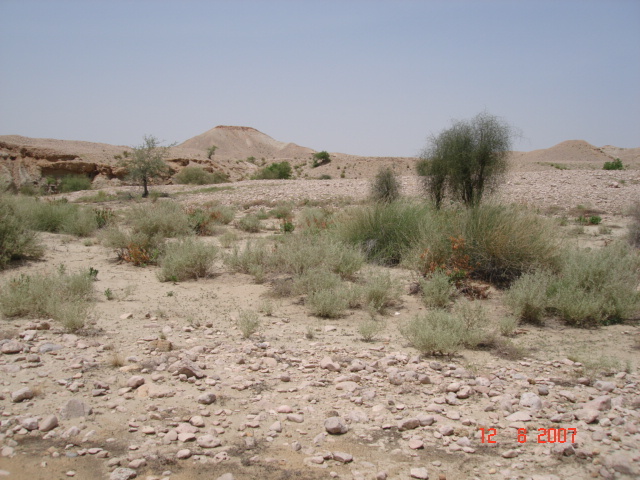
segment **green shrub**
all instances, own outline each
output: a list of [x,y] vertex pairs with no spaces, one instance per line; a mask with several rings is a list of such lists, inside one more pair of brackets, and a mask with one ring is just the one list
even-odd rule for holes
[[427,355],[450,355],[454,354],[462,348],[467,337],[466,326],[462,319],[458,316],[443,310],[433,310],[421,315],[416,316],[410,321],[401,327],[400,332],[414,348]]
[[313,155],[313,159],[312,168],[315,168],[320,166],[326,164],[330,163],[331,160],[330,155],[327,151],[320,151],[322,152],[318,152]]
[[323,269],[311,269],[305,271],[294,279],[292,289],[293,293],[300,295],[301,294],[312,294],[321,291],[329,291],[338,290],[342,283],[340,278],[338,275]]
[[423,302],[427,307],[444,309],[450,305],[451,299],[455,292],[455,287],[450,281],[449,277],[444,271],[438,270],[433,273],[428,279],[424,279],[420,281]]
[[285,220],[289,220],[293,218],[293,205],[290,203],[280,203],[271,210],[271,215],[278,219]]
[[396,177],[394,171],[388,167],[386,168],[380,168],[370,187],[371,193],[371,198],[376,202],[384,202],[389,203],[397,200],[400,196],[400,185]]
[[348,298],[344,288],[329,290],[320,290],[313,292],[307,296],[305,304],[309,309],[311,314],[323,318],[337,318],[343,315],[348,306]]
[[515,281],[507,292],[505,298],[505,303],[513,312],[517,319],[530,323],[542,323],[546,310],[549,306],[548,291],[552,278],[548,272],[540,270],[530,273],[526,273]]
[[224,264],[233,271],[247,274],[251,274],[257,266],[266,269],[270,269],[273,262],[273,256],[267,247],[267,243],[262,239],[257,241],[248,241],[245,246],[241,248],[234,246],[232,253],[224,257]]
[[640,305],[640,295],[637,290],[639,278],[640,260],[637,253],[624,244],[619,242],[597,250],[574,250],[565,253],[558,278],[553,281],[549,288],[550,305],[565,322],[570,325],[589,326],[612,323],[632,317]]
[[21,317],[52,318],[63,323],[68,330],[76,330],[82,327],[90,306],[93,294],[93,278],[88,271],[74,274],[68,274],[61,267],[56,274],[40,274],[36,276],[21,275],[8,281],[0,290],[0,312],[7,318]]
[[205,236],[214,234],[216,225],[227,224],[233,220],[235,213],[232,208],[221,205],[212,205],[214,206],[196,207],[187,208],[186,213],[188,218],[188,222],[191,228],[196,234]]
[[0,195],[0,269],[2,269],[11,261],[26,258],[30,258],[37,259],[42,257],[44,253],[44,248],[38,241],[36,233],[27,228],[22,220],[18,215],[14,206],[14,202],[7,197]]
[[604,163],[603,169],[606,170],[623,170],[624,166],[622,162],[619,158],[616,158],[615,160],[607,162]]
[[584,216],[580,215],[576,220],[577,222],[578,223],[582,225],[597,225],[601,223],[602,219],[601,217],[596,215],[588,216]]
[[286,161],[283,162],[277,163],[272,164],[267,167],[263,168],[256,173],[251,179],[290,179],[292,170],[290,163]]
[[46,201],[21,197],[20,202],[15,203],[15,211],[27,227],[34,230],[55,233],[65,233],[80,236],[90,236],[98,227],[96,215],[92,209],[70,203],[65,199]]
[[401,293],[400,285],[392,278],[388,272],[379,272],[368,277],[364,286],[362,289],[361,294],[364,304],[369,308],[378,313],[383,313],[387,307],[394,305],[399,301]]
[[408,202],[398,201],[390,203],[380,203],[355,209],[337,221],[335,232],[339,239],[362,250],[369,260],[383,264],[398,264],[410,248],[418,243],[429,227],[431,216],[431,209],[426,206]]
[[254,233],[259,232],[261,228],[261,224],[260,220],[255,214],[249,214],[239,219],[236,225],[239,229],[247,232]]
[[382,320],[378,320],[371,318],[360,323],[358,327],[358,331],[361,336],[362,341],[366,342],[370,342],[374,341],[377,336],[384,330],[385,324]]
[[332,226],[332,213],[325,209],[314,207],[305,207],[300,213],[298,223],[301,227],[301,228],[309,233],[316,234]]
[[236,323],[238,328],[241,332],[243,338],[249,338],[253,334],[259,330],[260,326],[260,321],[258,313],[254,311],[250,310],[243,310],[239,312],[238,318]]
[[465,241],[464,250],[469,259],[475,277],[491,282],[501,284],[509,283],[524,273],[539,268],[556,269],[558,264],[558,245],[552,223],[535,214],[514,206],[484,205],[464,212],[461,236]]
[[185,167],[173,177],[174,181],[179,184],[207,185],[212,184],[225,183],[229,181],[228,175],[220,172],[209,172],[200,167],[194,166]]
[[115,250],[119,260],[131,263],[136,266],[145,266],[157,263],[158,258],[163,250],[165,241],[161,236],[157,235],[150,236],[145,233],[124,229],[114,225],[104,230],[101,236],[102,243],[107,247]]
[[133,206],[126,214],[126,220],[134,232],[144,233],[147,237],[153,237],[157,236],[165,238],[172,238],[190,234],[192,229],[187,215],[179,203],[170,200]]
[[189,279],[196,279],[205,277],[210,275],[217,252],[216,247],[190,238],[188,238],[175,242],[169,243],[159,261],[161,268],[159,275],[160,281],[183,281]]
[[85,190],[90,190],[92,186],[91,179],[83,175],[70,175],[62,177],[60,184],[60,193],[66,193]]

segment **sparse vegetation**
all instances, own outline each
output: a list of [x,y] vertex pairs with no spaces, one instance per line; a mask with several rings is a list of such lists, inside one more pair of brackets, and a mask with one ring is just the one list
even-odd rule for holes
[[169,153],[169,147],[162,147],[159,140],[153,136],[144,136],[143,143],[139,146],[133,147],[133,152],[127,157],[120,160],[119,165],[127,169],[128,175],[131,180],[137,182],[142,183],[143,189],[142,197],[145,198],[149,196],[148,183],[153,180],[168,175],[171,170],[165,161]]
[[7,318],[23,317],[52,318],[62,323],[67,330],[74,331],[83,327],[93,296],[93,279],[88,271],[68,275],[64,267],[60,267],[55,273],[33,276],[23,274],[8,281],[0,290],[0,312]]
[[68,175],[63,177],[60,181],[60,185],[59,190],[62,193],[66,193],[85,190],[90,190],[92,185],[91,179],[83,175]]
[[603,168],[605,170],[624,170],[624,166],[622,162],[619,158],[614,159],[616,160],[605,162]]
[[437,308],[421,315],[417,315],[400,328],[401,333],[411,345],[425,355],[452,355],[459,351],[465,344],[470,334],[464,320],[458,315]]
[[261,222],[259,218],[254,214],[249,214],[244,216],[237,221],[236,226],[241,230],[251,233],[255,233],[260,231],[261,227]]
[[386,168],[381,168],[376,175],[371,185],[371,198],[376,202],[382,202],[389,203],[397,200],[400,196],[400,185],[393,170],[388,167]]
[[313,159],[312,168],[314,168],[327,164],[331,162],[331,158],[329,153],[326,151],[321,151],[314,154],[313,155]]
[[630,245],[636,248],[640,248],[640,201],[636,201],[630,209],[629,213],[631,217],[631,221],[629,225],[629,229],[627,238]]
[[542,270],[538,270],[530,273],[526,273],[516,280],[507,292],[505,299],[506,305],[510,307],[516,317],[524,322],[533,323],[542,323],[548,306],[548,291],[552,278],[551,274]]
[[159,261],[161,267],[161,271],[158,275],[160,280],[164,282],[169,281],[183,281],[189,279],[194,279],[203,278],[211,274],[212,266],[217,254],[216,247],[191,238],[187,238],[174,242],[168,243]]
[[371,318],[360,323],[358,327],[358,333],[360,334],[362,341],[366,342],[370,342],[374,341],[377,336],[384,330],[385,326],[384,321]]
[[274,163],[268,166],[261,169],[253,176],[251,178],[256,180],[265,179],[289,179],[291,176],[292,168],[288,161],[284,161],[279,163]]
[[229,176],[220,172],[209,172],[200,167],[194,166],[185,167],[173,177],[175,182],[179,184],[205,185],[229,182]]
[[440,270],[433,272],[428,279],[422,279],[420,283],[423,301],[427,307],[446,309],[450,304],[455,291],[455,286],[451,283],[450,278],[444,271]]
[[248,338],[259,330],[261,324],[258,313],[254,311],[250,310],[243,310],[239,312],[238,317],[236,324],[242,335],[244,339]]
[[44,253],[44,248],[39,242],[36,233],[26,227],[16,210],[14,203],[11,199],[0,194],[0,270],[7,266],[10,261],[28,258],[37,259],[42,257]]

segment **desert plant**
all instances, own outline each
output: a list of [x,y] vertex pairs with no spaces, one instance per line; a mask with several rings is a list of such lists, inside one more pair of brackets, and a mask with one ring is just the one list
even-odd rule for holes
[[13,201],[6,197],[0,195],[0,269],[3,269],[10,261],[25,258],[31,258],[36,259],[41,258],[44,253],[44,249],[39,242],[35,232],[28,229],[16,211]]
[[259,330],[260,326],[260,321],[258,313],[254,311],[250,310],[243,310],[239,312],[237,321],[236,322],[237,326],[241,333],[243,338],[248,338]]
[[388,272],[379,272],[367,277],[365,285],[362,287],[361,294],[363,302],[368,308],[378,313],[383,313],[387,307],[394,305],[399,301],[401,292],[400,285],[391,276]]
[[60,185],[59,189],[61,193],[66,193],[85,190],[90,190],[92,185],[91,179],[83,175],[68,175],[63,177],[60,181]]
[[614,159],[616,160],[605,162],[603,168],[605,170],[623,170],[624,166],[622,162],[619,158]]
[[312,294],[321,291],[329,291],[338,290],[341,285],[341,280],[338,275],[321,268],[309,269],[294,278],[292,288],[293,293],[298,294]]
[[389,203],[397,200],[400,196],[400,185],[393,170],[388,167],[384,168],[380,168],[370,187],[371,192],[370,194],[372,199],[377,202],[382,202]]
[[215,152],[216,151],[218,147],[214,145],[211,146],[207,148],[207,158],[210,159],[214,156]]
[[263,168],[256,173],[251,179],[290,179],[292,170],[290,163],[286,161],[278,163],[274,163],[268,166]]
[[315,168],[320,166],[326,164],[330,163],[331,159],[330,154],[326,151],[321,151],[314,154],[313,155],[313,159],[312,168]]
[[0,289],[0,311],[6,318],[27,317],[52,318],[62,323],[69,330],[77,330],[83,326],[93,295],[93,280],[87,271],[74,274],[67,274],[64,268],[59,268],[56,273],[42,274],[35,276],[21,275],[10,280]]
[[422,315],[418,315],[408,322],[400,327],[400,332],[410,344],[424,354],[431,355],[453,355],[463,347],[466,337],[466,326],[460,317],[443,310],[432,310]]
[[335,289],[327,289],[315,291],[309,294],[306,299],[305,304],[309,309],[312,315],[324,318],[337,318],[343,315],[348,306],[348,299],[345,291],[341,288]]
[[210,235],[214,233],[216,225],[227,224],[233,220],[235,213],[232,208],[221,205],[214,205],[202,207],[190,207],[185,210],[188,218],[188,222],[192,230],[198,235]]
[[549,287],[549,302],[554,311],[568,324],[582,326],[591,326],[612,323],[628,318],[634,314],[640,305],[640,294],[637,290],[640,268],[640,259],[637,253],[620,241],[598,250],[574,250],[565,252],[559,274]]
[[367,342],[371,342],[383,331],[385,327],[385,323],[381,320],[376,320],[375,318],[371,318],[360,323],[358,327],[358,333],[360,334],[362,341]]
[[230,248],[239,238],[238,234],[232,231],[225,231],[219,238],[220,243],[223,248]]
[[134,232],[138,232],[150,237],[158,236],[164,238],[172,238],[190,234],[192,229],[189,223],[189,218],[179,203],[171,200],[163,200],[155,203],[138,205],[132,207],[125,215],[126,221],[131,227]]
[[328,229],[332,224],[332,214],[328,210],[315,207],[306,207],[299,213],[299,218],[298,225],[300,225],[302,229],[310,233],[319,233],[319,231]]
[[230,255],[224,257],[224,264],[233,271],[243,273],[250,274],[254,271],[256,267],[270,267],[273,261],[273,257],[267,246],[266,242],[262,240],[256,241],[248,241],[242,249],[235,245]]
[[423,301],[427,307],[438,308],[444,309],[449,306],[451,299],[455,292],[455,288],[447,274],[441,270],[437,270],[430,275],[428,279],[421,279],[420,284],[422,292],[422,297]]
[[136,182],[141,182],[143,186],[143,192],[142,197],[145,198],[149,196],[148,183],[154,179],[160,178],[166,175],[170,172],[170,168],[165,161],[169,153],[169,147],[162,147],[159,140],[153,136],[143,136],[143,143],[139,146],[133,147],[133,151],[130,156],[121,160],[118,164],[126,169],[130,179]]
[[114,249],[117,255],[119,260],[131,263],[136,266],[144,266],[156,263],[160,254],[164,247],[165,240],[158,235],[149,235],[145,233],[120,228],[117,226],[112,226],[107,228],[102,232],[101,237],[102,242],[106,247]]
[[533,272],[524,274],[513,283],[507,292],[505,298],[505,303],[510,307],[516,318],[529,323],[541,323],[549,304],[548,295],[547,291],[552,280],[552,276],[547,272],[542,270],[538,270]]
[[484,112],[469,120],[454,121],[452,127],[431,138],[429,146],[423,151],[417,166],[419,175],[423,176],[426,190],[438,209],[447,193],[463,202],[467,206],[475,206],[479,204],[485,191],[497,187],[507,168],[507,158],[510,151],[514,131],[510,126],[495,116]]
[[640,248],[640,201],[636,201],[632,206],[629,211],[631,217],[631,221],[628,228],[628,233],[627,238],[630,245],[636,248]]
[[210,275],[213,264],[217,254],[216,247],[191,238],[186,238],[175,242],[169,243],[159,261],[162,270],[158,274],[160,281],[182,281],[188,279],[196,279],[205,277]]
[[254,214],[249,214],[244,216],[237,221],[236,226],[241,230],[252,233],[260,232],[261,224],[260,219]]
[[387,203],[379,203],[354,209],[336,221],[335,233],[337,238],[362,250],[369,260],[383,264],[398,264],[410,247],[418,243],[431,222],[431,211],[428,206],[402,201]]
[[511,316],[503,316],[499,321],[498,327],[501,335],[506,336],[511,336],[517,328],[519,323],[518,318]]
[[220,172],[209,172],[200,167],[194,166],[185,167],[173,177],[174,181],[179,184],[207,185],[212,184],[224,183],[229,181],[228,175]]

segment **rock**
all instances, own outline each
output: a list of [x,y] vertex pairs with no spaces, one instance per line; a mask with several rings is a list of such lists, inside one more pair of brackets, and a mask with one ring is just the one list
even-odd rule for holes
[[42,432],[47,432],[57,427],[59,423],[57,416],[53,415],[48,415],[42,419],[39,423],[38,429]]
[[217,478],[216,480],[235,480],[235,478],[233,474],[231,473],[225,473]]
[[627,475],[640,475],[640,467],[633,462],[633,454],[629,452],[620,451],[607,456],[604,460],[605,465],[619,473]]
[[138,375],[134,375],[129,378],[127,382],[127,386],[133,389],[135,389],[141,386],[145,383],[145,381],[144,377]]
[[419,467],[421,468],[413,468],[410,470],[410,474],[411,478],[421,479],[422,480],[426,480],[430,477],[429,476],[427,469],[423,467]]
[[209,405],[215,402],[217,397],[214,393],[208,392],[210,393],[205,393],[199,396],[197,400],[198,403],[205,405]]
[[339,372],[341,369],[340,365],[332,360],[331,357],[326,356],[320,361],[319,366],[324,369],[326,369],[330,371]]
[[594,423],[598,420],[600,413],[599,411],[594,409],[585,408],[576,412],[575,413],[576,418],[583,421],[588,424]]
[[296,423],[303,423],[304,421],[304,416],[301,414],[295,414],[291,413],[293,414],[288,414],[286,418],[289,421]]
[[349,463],[353,461],[353,457],[351,454],[342,452],[333,452],[333,459],[341,463]]
[[584,404],[583,409],[590,409],[600,411],[605,411],[610,410],[612,406],[611,401],[611,397],[605,395],[603,396],[597,397],[590,401]]
[[518,456],[518,452],[515,450],[509,450],[505,451],[500,455],[504,458],[514,458]]
[[45,353],[54,352],[64,348],[63,346],[51,343],[44,343],[38,348],[38,352],[41,353]]
[[21,402],[25,400],[31,399],[35,396],[35,392],[29,387],[24,387],[12,393],[11,396],[12,402],[17,403]]
[[281,405],[277,407],[276,412],[286,414],[293,413],[293,410],[291,406],[287,405]]
[[76,418],[88,416],[92,413],[92,408],[83,402],[79,400],[75,399],[70,399],[60,410],[60,414],[61,418],[67,420],[72,418]]
[[114,470],[109,476],[109,480],[127,480],[131,479],[136,478],[137,474],[135,470],[128,468],[119,467]]
[[181,460],[190,458],[192,455],[192,454],[191,450],[187,449],[182,449],[177,452],[176,453],[176,458]]
[[506,417],[506,420],[510,422],[526,422],[531,421],[532,416],[528,413],[523,411],[518,411]]
[[188,378],[194,377],[198,378],[202,378],[206,376],[204,372],[193,362],[187,359],[183,359],[173,363],[173,364],[168,367],[168,371],[176,375],[184,375]]
[[120,320],[125,320],[134,318],[133,317],[133,313],[127,312],[129,313],[125,313],[119,316]]
[[343,419],[339,417],[335,416],[334,417],[330,417],[325,420],[324,426],[326,431],[330,434],[334,435],[343,434],[347,433],[349,429],[347,425]]
[[279,421],[275,421],[269,428],[269,430],[275,432],[279,433],[282,432],[282,423]]
[[195,427],[201,428],[200,427],[205,427],[205,423],[203,417],[199,415],[194,415],[196,416],[191,417],[189,421],[189,423]]
[[612,392],[616,387],[615,383],[611,382],[603,381],[599,380],[595,382],[593,386],[597,389],[601,391],[608,392]]
[[221,445],[221,441],[219,438],[209,434],[208,434],[198,437],[196,441],[197,445],[203,448],[215,448]]
[[336,390],[342,390],[350,392],[354,392],[360,388],[360,387],[356,382],[350,381],[346,381],[336,384]]
[[0,351],[4,354],[16,354],[22,352],[26,346],[18,341],[13,340],[9,340],[8,342],[3,343],[1,347],[0,346]]
[[420,420],[417,418],[408,418],[400,421],[398,425],[398,429],[401,431],[409,430],[414,429],[420,426]]
[[424,443],[421,439],[413,438],[409,440],[408,444],[409,448],[415,450],[424,448]]
[[521,395],[519,405],[523,407],[527,407],[532,410],[537,411],[542,408],[542,402],[539,396],[534,393],[530,392],[526,392]]

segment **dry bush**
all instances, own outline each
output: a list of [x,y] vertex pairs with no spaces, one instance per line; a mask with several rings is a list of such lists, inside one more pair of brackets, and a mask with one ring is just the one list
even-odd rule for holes
[[629,226],[628,239],[629,243],[636,248],[640,248],[640,201],[636,201],[631,207],[629,213],[631,217],[631,222]]
[[216,247],[191,238],[187,238],[175,242],[169,243],[159,261],[162,270],[158,274],[160,281],[183,281],[189,279],[194,279],[203,278],[211,274],[211,270],[217,254],[217,249]]
[[261,227],[261,223],[259,218],[254,214],[248,214],[239,219],[236,223],[236,227],[244,231],[251,233],[256,233],[260,231]]
[[448,275],[443,271],[438,270],[432,274],[428,279],[421,279],[420,284],[422,292],[422,298],[425,305],[432,308],[445,308],[449,306],[451,302],[451,299],[455,292],[455,288],[452,284]]
[[242,335],[242,338],[248,338],[259,330],[261,324],[258,313],[254,311],[250,310],[243,310],[239,312],[238,318],[236,324]]
[[512,311],[517,318],[523,321],[531,323],[542,323],[546,310],[549,306],[548,291],[549,286],[552,280],[552,275],[545,271],[536,271],[531,273],[527,273],[523,275],[512,284],[505,297],[505,303]]
[[372,275],[368,276],[364,285],[361,289],[360,294],[364,304],[369,308],[378,313],[383,313],[387,307],[397,304],[400,300],[401,290],[399,283],[393,279],[388,272],[379,272]]
[[30,258],[37,259],[42,257],[44,253],[44,249],[39,242],[35,232],[28,229],[17,213],[13,203],[8,197],[0,196],[0,269],[4,268],[10,261],[26,258]]

